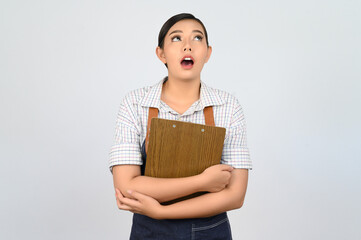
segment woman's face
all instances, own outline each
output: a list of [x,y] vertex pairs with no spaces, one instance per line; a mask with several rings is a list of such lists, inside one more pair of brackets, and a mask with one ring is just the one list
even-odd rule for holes
[[[208,60],[211,54],[212,48],[207,46],[204,30],[201,24],[194,20],[190,19],[186,19],[178,22],[170,28],[164,39],[163,49],[157,47],[156,51],[159,58],[163,63],[167,63],[168,69],[168,75],[175,78],[192,80],[200,77],[200,73],[204,65]],[[193,61],[182,61],[185,57],[189,57]]]

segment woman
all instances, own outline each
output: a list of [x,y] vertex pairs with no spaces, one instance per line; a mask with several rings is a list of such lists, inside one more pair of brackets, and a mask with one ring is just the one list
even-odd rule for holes
[[[246,192],[248,179],[248,169],[252,169],[252,165],[247,147],[245,121],[242,109],[236,98],[227,92],[209,87],[200,79],[201,70],[210,57],[212,50],[208,43],[208,35],[206,29],[201,21],[190,14],[182,13],[172,17],[165,23],[160,31],[156,51],[157,56],[166,65],[169,75],[153,86],[137,89],[130,92],[125,96],[121,104],[117,120],[115,141],[110,154],[110,169],[113,175],[117,204],[119,209],[133,212],[133,222],[130,239],[223,239],[232,239],[230,226],[227,211],[240,208],[243,204]],[[145,146],[149,108],[155,108],[159,110],[158,117],[160,118],[205,124],[204,108],[212,106],[215,125],[227,128],[222,155],[221,163],[208,168],[201,174],[194,176],[182,178],[156,178],[144,176],[143,164],[146,159]],[[159,204],[200,191],[206,191],[210,193],[169,205]]]

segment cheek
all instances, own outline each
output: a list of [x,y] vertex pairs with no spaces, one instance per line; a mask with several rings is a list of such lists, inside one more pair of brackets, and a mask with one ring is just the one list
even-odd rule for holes
[[207,60],[207,51],[205,50],[203,51],[201,51],[199,55],[199,58],[202,59],[203,62]]
[[177,56],[176,51],[172,50],[168,50],[165,54],[166,61],[173,64],[178,62],[178,57],[177,59],[178,54]]

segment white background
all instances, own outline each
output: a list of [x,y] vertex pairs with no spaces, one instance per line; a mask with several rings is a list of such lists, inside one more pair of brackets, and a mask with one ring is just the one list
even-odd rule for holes
[[360,221],[361,215],[361,163],[361,69],[361,1],[314,0],[296,1],[292,0],[216,1],[138,1],[39,1],[2,0],[0,6],[0,239],[128,239],[132,213],[120,211],[116,206],[112,179],[108,166],[108,156],[115,132],[115,122],[120,100],[131,90],[156,83],[168,73],[155,54],[159,29],[168,18],[182,12],[190,12],[202,20],[208,31],[210,44],[213,48],[212,57],[203,69],[201,79],[210,86],[230,92],[239,99],[246,117],[249,147],[253,163],[245,203],[241,209],[229,212],[234,239],[258,240],[263,239],[292,240],[303,239],[361,239]]

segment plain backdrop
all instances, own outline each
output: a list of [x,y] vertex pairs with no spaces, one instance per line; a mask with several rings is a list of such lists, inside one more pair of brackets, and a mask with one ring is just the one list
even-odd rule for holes
[[314,0],[194,1],[69,1],[39,1],[1,0],[0,6],[0,239],[89,239],[129,239],[132,213],[121,211],[116,206],[112,177],[108,167],[109,153],[114,137],[116,116],[120,102],[126,93],[134,89],[155,84],[168,73],[155,54],[159,30],[167,19],[178,13],[188,12],[203,20],[214,52],[202,72],[201,79],[210,86],[234,94],[242,104],[247,124],[247,136],[253,167],[249,174],[249,184],[243,208],[228,212],[234,239],[258,240],[263,239],[289,240],[308,239],[361,239],[360,221],[361,217],[361,137],[361,47],[361,1]]

